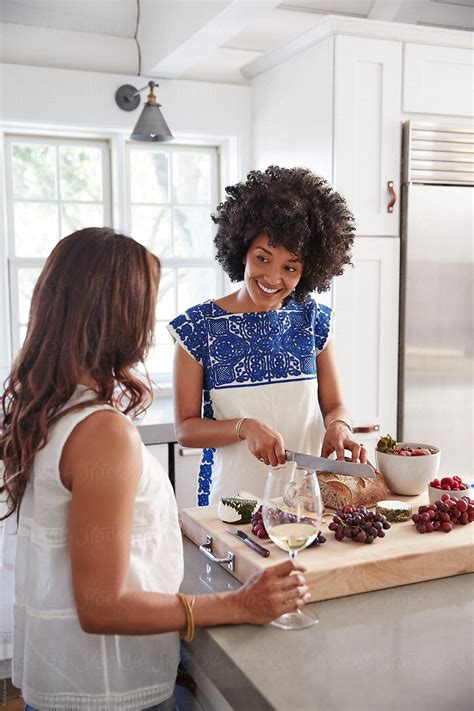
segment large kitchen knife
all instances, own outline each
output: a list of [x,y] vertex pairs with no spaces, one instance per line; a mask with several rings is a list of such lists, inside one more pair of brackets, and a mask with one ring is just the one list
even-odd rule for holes
[[375,478],[375,472],[372,465],[325,458],[285,450],[287,461],[295,461],[298,467],[312,471],[320,471],[358,477],[371,478]]

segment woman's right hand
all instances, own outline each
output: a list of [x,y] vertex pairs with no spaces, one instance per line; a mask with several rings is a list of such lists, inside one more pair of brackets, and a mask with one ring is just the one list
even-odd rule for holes
[[310,597],[304,576],[300,574],[306,570],[301,564],[291,560],[287,560],[279,564],[255,574],[235,593],[239,610],[238,623],[265,624],[285,613],[291,612],[300,608],[308,601]]
[[280,434],[266,425],[262,422],[252,418],[244,420],[240,430],[240,435],[244,438],[250,452],[260,461],[273,467],[279,464],[284,464],[286,460],[284,442]]

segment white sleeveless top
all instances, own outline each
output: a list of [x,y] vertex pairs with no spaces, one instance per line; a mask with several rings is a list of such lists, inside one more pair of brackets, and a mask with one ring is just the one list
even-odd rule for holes
[[[76,425],[93,412],[113,407],[99,404],[65,415],[51,428],[47,444],[35,457],[31,478],[21,503],[16,554],[12,681],[20,688],[27,703],[40,710],[99,711],[138,710],[157,704],[170,697],[173,691],[179,657],[179,636],[177,632],[147,636],[103,635],[87,634],[80,627],[72,589],[70,556],[68,550],[68,510],[72,495],[60,481],[59,464],[64,445]],[[182,542],[175,499],[169,480],[161,466],[142,445],[143,466],[136,495],[127,583],[131,589],[177,594],[183,575]],[[93,398],[93,392],[80,384],[68,405]]]

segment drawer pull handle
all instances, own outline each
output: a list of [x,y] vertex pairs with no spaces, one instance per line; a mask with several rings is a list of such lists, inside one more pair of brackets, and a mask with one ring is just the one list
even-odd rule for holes
[[387,212],[389,213],[393,213],[394,206],[396,202],[396,194],[394,188],[394,182],[392,181],[388,181],[387,183],[387,187],[390,197],[390,201],[387,207]]
[[364,426],[358,427],[354,427],[353,429],[353,433],[367,433],[378,432],[380,428],[378,424],[374,425]]
[[229,571],[233,572],[235,568],[235,554],[230,551],[228,551],[226,558],[220,558],[214,555],[212,551],[212,542],[213,540],[211,535],[206,535],[206,543],[199,546],[199,550],[208,558],[213,562],[218,563],[227,567]]
[[198,456],[202,454],[202,449],[194,448],[189,448],[185,447],[187,448],[179,448],[179,456],[184,457]]

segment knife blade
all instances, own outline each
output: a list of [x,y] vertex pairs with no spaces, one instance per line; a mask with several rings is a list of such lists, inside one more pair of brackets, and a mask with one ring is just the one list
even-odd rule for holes
[[372,466],[368,464],[357,463],[331,459],[304,454],[285,450],[287,461],[294,461],[300,468],[317,471],[326,471],[339,474],[358,477],[371,478],[375,478],[375,472]]
[[266,557],[270,556],[270,551],[262,546],[258,543],[250,538],[244,531],[238,529],[234,530],[230,529],[226,529],[228,533],[236,537],[261,556]]

